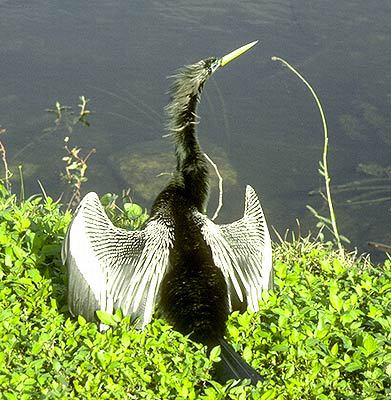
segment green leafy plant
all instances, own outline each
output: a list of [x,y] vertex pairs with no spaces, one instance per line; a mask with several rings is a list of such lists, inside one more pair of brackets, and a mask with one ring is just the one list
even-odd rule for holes
[[100,200],[107,214],[115,226],[121,227],[130,230],[135,230],[140,229],[149,218],[147,211],[137,204],[132,201],[128,192],[123,192],[122,197],[122,206],[117,206],[118,195],[112,193],[108,193],[102,196]]
[[70,199],[68,202],[67,209],[73,208],[79,204],[81,197],[81,185],[87,181],[86,172],[88,167],[87,162],[91,155],[95,153],[95,149],[91,149],[87,154],[83,156],[80,153],[82,148],[74,147],[70,148],[68,145],[69,137],[64,138],[64,148],[66,151],[66,155],[61,159],[66,163],[65,170],[65,174],[62,174],[62,179],[67,183],[68,183],[72,190],[72,194]]

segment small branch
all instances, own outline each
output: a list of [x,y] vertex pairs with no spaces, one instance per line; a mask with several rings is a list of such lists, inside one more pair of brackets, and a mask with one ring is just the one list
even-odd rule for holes
[[223,205],[223,179],[219,171],[217,166],[205,152],[204,156],[213,167],[214,168],[219,180],[219,200],[217,208],[212,218],[211,219],[213,222],[218,216],[219,212]]

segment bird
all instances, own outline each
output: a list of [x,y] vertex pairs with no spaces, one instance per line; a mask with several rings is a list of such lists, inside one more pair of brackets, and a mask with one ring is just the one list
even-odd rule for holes
[[88,321],[97,321],[96,310],[112,313],[119,308],[123,314],[134,317],[136,327],[142,329],[151,321],[155,308],[174,329],[205,346],[209,353],[216,345],[221,347],[220,361],[215,364],[214,379],[224,384],[230,379],[249,379],[253,385],[264,378],[243,359],[225,339],[227,318],[233,310],[259,310],[259,301],[262,291],[272,288],[273,276],[271,240],[261,204],[253,188],[246,186],[243,218],[229,224],[216,225],[206,214],[209,189],[209,173],[208,164],[200,145],[196,129],[198,122],[196,111],[205,83],[212,75],[255,45],[256,40],[221,57],[210,57],[182,68],[175,74],[170,93],[170,102],[166,108],[168,133],[173,137],[176,159],[176,167],[171,179],[157,197],[152,206],[149,219],[140,231],[128,231],[114,226],[107,216],[96,193],[90,191],[81,201],[66,234],[62,248],[62,259],[68,270],[68,304],[72,316],[83,315]]

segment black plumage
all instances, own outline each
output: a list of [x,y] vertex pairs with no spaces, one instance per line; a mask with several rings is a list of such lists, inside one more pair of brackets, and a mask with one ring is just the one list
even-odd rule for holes
[[257,372],[244,362],[241,358],[224,339],[228,315],[235,308],[250,308],[257,311],[260,292],[271,286],[271,250],[269,233],[258,198],[251,187],[246,188],[245,212],[243,218],[229,225],[216,225],[204,215],[209,191],[209,175],[207,162],[200,147],[195,128],[197,124],[196,110],[204,84],[215,71],[250,48],[256,43],[250,43],[222,58],[209,58],[184,68],[175,77],[171,92],[171,100],[167,108],[169,120],[168,129],[174,139],[177,164],[173,177],[165,188],[157,197],[152,207],[150,220],[142,231],[130,232],[114,227],[107,217],[96,195],[90,192],[82,201],[68,232],[63,248],[63,260],[67,263],[69,272],[69,304],[72,314],[84,314],[89,320],[98,308],[111,312],[116,308],[121,308],[124,313],[139,317],[139,327],[149,323],[156,303],[165,318],[180,332],[208,346],[209,350],[217,345],[222,345],[221,362],[217,364],[215,373],[218,380],[249,378],[254,384],[261,379]]

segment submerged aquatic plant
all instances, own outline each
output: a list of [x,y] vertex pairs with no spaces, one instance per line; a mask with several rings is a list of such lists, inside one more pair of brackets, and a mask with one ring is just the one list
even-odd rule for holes
[[78,107],[81,108],[79,112],[75,114],[72,107],[63,105],[57,100],[54,108],[45,109],[47,112],[56,115],[54,127],[47,128],[44,132],[48,132],[52,133],[57,130],[65,128],[69,134],[73,133],[74,127],[79,123],[86,126],[90,125],[88,118],[91,115],[91,111],[87,107],[90,100],[84,96],[79,96],[79,102]]
[[370,205],[377,205],[383,203],[391,202],[391,165],[384,167],[375,163],[368,164],[359,164],[357,170],[368,177],[332,187],[335,194],[342,194],[348,197],[342,201],[343,205],[353,206]]

